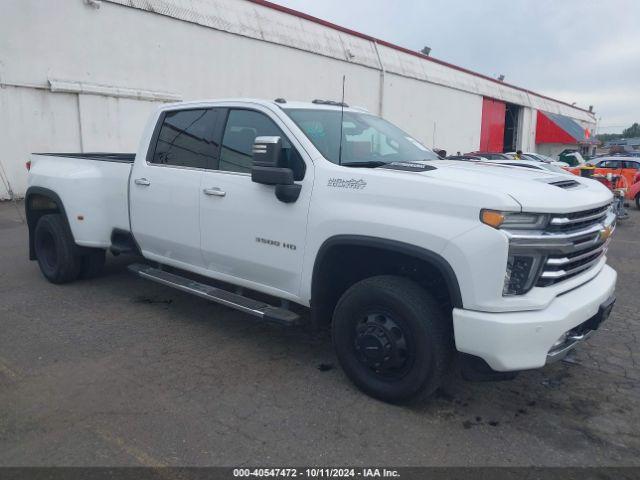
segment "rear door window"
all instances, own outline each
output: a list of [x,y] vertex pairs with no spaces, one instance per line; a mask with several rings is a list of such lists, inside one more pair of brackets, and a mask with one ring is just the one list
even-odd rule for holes
[[176,166],[194,168],[214,168],[218,153],[218,146],[215,141],[215,129],[219,111],[215,109],[195,109],[191,110],[170,111],[165,113],[161,126],[157,134],[157,139],[154,153],[150,161],[152,164]]

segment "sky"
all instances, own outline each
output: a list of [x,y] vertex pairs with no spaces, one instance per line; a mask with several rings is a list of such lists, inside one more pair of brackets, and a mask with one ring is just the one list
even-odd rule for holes
[[428,46],[432,48],[431,56],[490,76],[506,75],[504,81],[585,108],[593,104],[599,123],[598,133],[618,133],[635,122],[640,122],[640,0],[306,0],[272,0],[277,3],[416,51]]

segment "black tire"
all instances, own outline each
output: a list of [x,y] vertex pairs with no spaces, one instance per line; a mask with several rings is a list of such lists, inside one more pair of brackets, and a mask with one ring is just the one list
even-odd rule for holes
[[57,284],[67,283],[77,279],[81,269],[81,258],[65,220],[61,214],[49,214],[43,216],[39,219],[34,232],[34,242],[35,252],[39,266],[44,276],[51,282]]
[[80,278],[89,279],[97,277],[102,273],[106,258],[106,251],[102,249],[90,249],[87,253],[82,255],[81,262]]
[[447,320],[434,298],[416,283],[406,278],[394,276],[377,276],[360,281],[348,289],[339,300],[333,316],[332,338],[339,362],[346,374],[356,386],[369,395],[390,403],[418,402],[427,399],[441,384],[451,362],[453,347],[451,322]]
[[640,208],[640,193],[636,195],[635,200],[636,206],[639,210]]

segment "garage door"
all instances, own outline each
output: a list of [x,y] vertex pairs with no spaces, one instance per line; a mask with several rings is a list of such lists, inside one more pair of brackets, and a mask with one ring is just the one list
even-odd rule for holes
[[505,126],[506,104],[502,102],[488,98],[484,98],[483,101],[481,130],[480,151],[489,152],[503,152],[503,147]]

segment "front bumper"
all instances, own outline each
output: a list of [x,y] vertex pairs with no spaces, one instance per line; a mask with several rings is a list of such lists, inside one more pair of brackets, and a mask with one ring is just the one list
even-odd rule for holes
[[[493,370],[500,371],[524,370],[542,367],[547,363],[548,359],[559,358],[559,354],[553,355],[560,348],[556,344],[562,335],[598,315],[601,307],[613,296],[617,275],[611,267],[605,264],[598,275],[586,283],[555,298],[546,309],[530,311],[491,313],[459,309],[453,309],[454,334],[457,351],[483,358]],[[585,337],[570,339],[561,353],[565,353],[587,336],[585,331]]]

